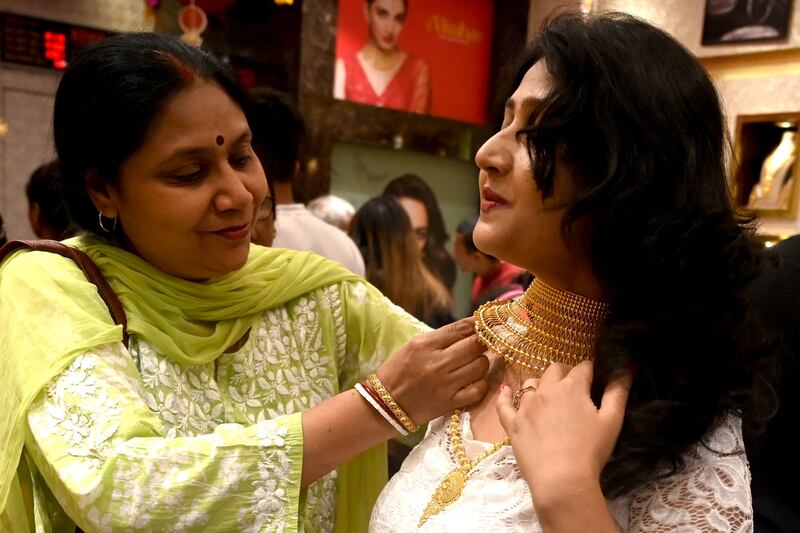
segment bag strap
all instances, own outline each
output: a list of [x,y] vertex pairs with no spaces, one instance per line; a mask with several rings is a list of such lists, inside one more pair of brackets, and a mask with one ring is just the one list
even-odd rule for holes
[[99,294],[106,305],[115,324],[121,325],[123,329],[123,344],[128,348],[127,318],[123,306],[100,269],[88,255],[80,250],[63,244],[54,240],[13,240],[8,242],[0,248],[0,263],[12,252],[22,249],[55,253],[74,261],[90,282],[96,286]]

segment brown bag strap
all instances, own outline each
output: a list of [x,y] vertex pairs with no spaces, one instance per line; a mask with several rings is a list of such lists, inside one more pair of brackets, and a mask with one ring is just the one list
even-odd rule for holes
[[123,342],[127,349],[128,343],[127,318],[123,307],[107,280],[92,259],[82,251],[53,240],[13,240],[8,242],[0,248],[0,263],[12,252],[22,249],[28,249],[54,253],[73,260],[83,272],[89,281],[95,285],[102,299],[106,305],[114,322],[123,327]]

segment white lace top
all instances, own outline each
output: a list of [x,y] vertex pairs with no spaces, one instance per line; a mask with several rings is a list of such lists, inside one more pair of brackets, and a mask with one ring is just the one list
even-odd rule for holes
[[[449,415],[431,422],[425,439],[414,449],[383,491],[373,511],[369,531],[375,533],[431,532],[453,533],[536,532],[542,531],[534,511],[530,490],[518,469],[510,446],[505,446],[480,463],[470,474],[465,488],[459,499],[418,528],[418,521],[431,496],[444,477],[458,465],[448,439]],[[652,483],[633,493],[608,502],[608,508],[622,530],[632,532],[690,532],[703,531],[750,532],[753,528],[749,470],[744,451],[739,418],[730,416],[715,430],[705,446],[699,445],[687,456],[687,468],[672,477]],[[467,412],[462,421],[463,442],[468,457],[474,458],[486,451],[491,445],[473,439]]]

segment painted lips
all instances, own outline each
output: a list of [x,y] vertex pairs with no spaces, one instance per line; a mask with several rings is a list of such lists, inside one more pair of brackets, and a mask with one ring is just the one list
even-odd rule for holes
[[480,204],[480,208],[481,212],[485,212],[493,208],[501,206],[506,205],[505,199],[498,194],[489,187],[485,186],[482,191],[482,199]]
[[233,226],[216,231],[212,232],[214,234],[230,240],[238,240],[246,238],[249,238],[250,232],[250,224],[246,224],[239,226]]

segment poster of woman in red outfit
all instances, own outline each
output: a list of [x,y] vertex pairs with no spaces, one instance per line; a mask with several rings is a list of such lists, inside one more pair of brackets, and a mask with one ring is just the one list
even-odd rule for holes
[[340,0],[333,96],[338,99],[369,105],[438,116],[466,122],[485,123],[485,106],[491,46],[493,4],[492,0],[439,0],[435,2],[403,0]]

